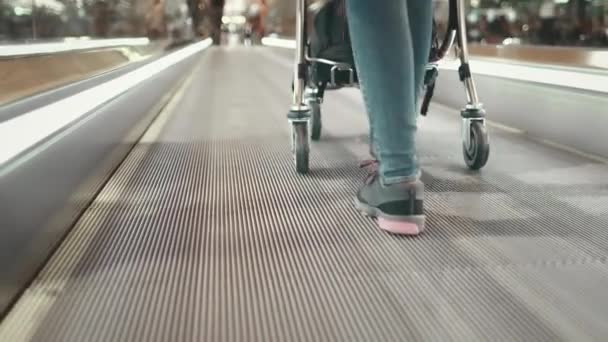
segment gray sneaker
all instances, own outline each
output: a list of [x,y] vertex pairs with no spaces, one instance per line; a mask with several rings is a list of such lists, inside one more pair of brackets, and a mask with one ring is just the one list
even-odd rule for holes
[[391,233],[403,235],[416,235],[422,232],[425,227],[425,216],[423,212],[424,184],[419,180],[382,186],[378,174],[377,161],[365,161],[361,166],[367,168],[370,173],[364,185],[358,192],[355,200],[357,209],[369,216],[376,218],[380,228]]

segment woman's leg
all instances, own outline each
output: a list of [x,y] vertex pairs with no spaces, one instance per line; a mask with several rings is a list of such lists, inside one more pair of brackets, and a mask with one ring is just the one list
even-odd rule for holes
[[416,157],[415,142],[417,110],[417,97],[424,74],[430,48],[430,35],[425,44],[422,40],[430,28],[421,28],[417,26],[431,21],[430,14],[426,21],[416,16],[427,16],[427,13],[410,13],[410,5],[413,11],[424,10],[426,5],[413,2],[428,2],[424,0],[375,0],[346,0],[351,37],[356,64],[370,122],[371,139],[380,165],[379,172],[374,172],[357,195],[357,207],[371,216],[377,217],[380,227],[391,232],[405,234],[417,234],[424,229],[423,201],[424,185],[418,180],[419,172]]
[[372,134],[372,141],[377,157],[380,161],[381,178],[384,184],[389,184],[416,179],[417,169],[415,150],[416,115],[416,97],[415,62],[412,36],[410,30],[407,3],[403,0],[346,0],[349,25],[355,60],[368,112]]

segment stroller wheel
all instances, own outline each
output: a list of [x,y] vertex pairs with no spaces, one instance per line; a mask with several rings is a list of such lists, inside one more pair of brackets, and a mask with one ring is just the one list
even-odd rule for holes
[[309,146],[308,125],[308,121],[293,121],[292,124],[292,145],[295,163],[297,172],[301,174],[306,174],[309,169],[309,153],[310,149]]
[[486,128],[482,121],[472,121],[470,125],[470,133],[469,131],[470,141],[469,146],[467,146],[466,142],[463,142],[463,154],[465,162],[470,169],[474,170],[478,170],[484,167],[488,160],[490,151],[489,136]]
[[316,141],[320,140],[321,136],[322,128],[321,109],[321,105],[319,99],[311,99],[309,102],[309,106],[311,110],[311,139]]

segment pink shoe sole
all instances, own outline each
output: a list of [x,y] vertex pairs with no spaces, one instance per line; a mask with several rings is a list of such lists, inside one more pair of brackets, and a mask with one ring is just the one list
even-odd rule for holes
[[381,229],[392,234],[412,236],[418,235],[424,231],[426,218],[424,215],[407,216],[407,217],[392,216],[385,213],[376,208],[370,206],[359,201],[357,197],[355,197],[355,205],[357,209],[367,216],[372,218],[376,218],[378,224]]
[[393,234],[414,236],[419,234],[423,231],[417,223],[402,221],[398,221],[387,219],[382,217],[378,217],[377,221],[380,228],[388,232]]

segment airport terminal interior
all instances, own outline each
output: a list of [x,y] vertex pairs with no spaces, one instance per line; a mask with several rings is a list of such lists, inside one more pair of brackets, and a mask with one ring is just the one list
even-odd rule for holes
[[6,0],[0,3],[0,342],[45,341],[606,341],[608,332],[608,0],[434,0],[434,52],[443,58],[430,61],[418,102],[416,146],[424,192],[425,229],[417,235],[399,235],[379,229],[379,220],[359,212],[356,191],[369,184],[370,136],[369,117],[355,65],[312,55],[322,18],[337,18],[344,0]]

